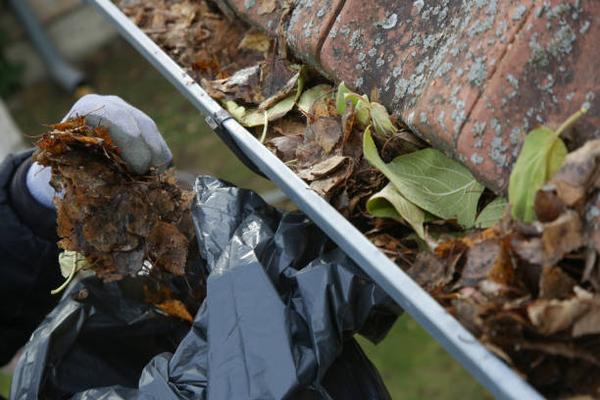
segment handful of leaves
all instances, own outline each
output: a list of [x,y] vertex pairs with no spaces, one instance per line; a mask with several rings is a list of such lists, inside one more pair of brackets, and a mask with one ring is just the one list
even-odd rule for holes
[[121,157],[119,149],[113,145],[111,138],[105,128],[87,126],[83,116],[56,125],[37,142],[38,151],[35,155],[35,161],[52,168],[51,185],[63,195],[56,198],[59,245],[62,249],[81,253],[97,275],[105,280],[116,280],[126,276],[134,276],[144,270],[158,274],[165,272],[175,275],[184,275],[190,242],[194,236],[190,209],[193,193],[184,191],[177,186],[173,169],[163,173],[153,170],[143,176],[132,174]]

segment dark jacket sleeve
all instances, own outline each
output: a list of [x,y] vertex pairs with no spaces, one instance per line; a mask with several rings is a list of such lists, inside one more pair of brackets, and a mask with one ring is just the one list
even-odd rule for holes
[[56,231],[56,212],[40,204],[31,196],[26,186],[26,174],[31,161],[32,150],[20,154],[8,156],[0,166],[0,366],[8,363],[15,353],[27,340],[29,336],[49,311],[54,307],[60,296],[52,296],[49,291],[58,286],[62,280],[58,265],[58,253]]

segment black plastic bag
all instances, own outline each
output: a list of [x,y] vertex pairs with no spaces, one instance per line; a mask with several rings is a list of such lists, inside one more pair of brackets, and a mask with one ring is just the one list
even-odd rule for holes
[[390,329],[400,310],[390,298],[356,267],[354,263],[331,243],[323,233],[301,213],[283,213],[269,206],[253,192],[236,188],[214,178],[200,177],[196,183],[197,198],[192,208],[200,252],[207,275],[207,297],[196,316],[191,329],[182,322],[161,315],[151,306],[135,301],[135,282],[103,284],[95,278],[87,278],[74,286],[32,336],[17,367],[11,393],[11,399],[63,398],[73,395],[77,399],[379,399],[390,398],[379,375],[352,337],[357,332],[375,342],[381,340]]

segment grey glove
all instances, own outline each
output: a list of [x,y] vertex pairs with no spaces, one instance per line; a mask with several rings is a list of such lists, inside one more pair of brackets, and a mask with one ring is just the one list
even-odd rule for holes
[[[152,167],[164,170],[172,160],[172,155],[153,120],[140,110],[130,105],[119,97],[91,94],[83,97],[76,102],[63,120],[85,115],[87,124],[94,126],[102,126],[107,128],[116,146],[120,149],[123,160],[128,164],[132,171],[138,174],[144,174]],[[49,183],[50,171],[34,162],[27,175],[27,187],[34,198],[43,205],[53,208],[52,200],[56,193]]]

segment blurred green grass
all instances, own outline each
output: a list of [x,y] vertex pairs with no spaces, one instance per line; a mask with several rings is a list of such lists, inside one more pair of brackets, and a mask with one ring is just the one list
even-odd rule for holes
[[10,385],[11,377],[7,374],[0,372],[0,397],[8,398],[10,389]]
[[[262,192],[275,188],[271,183],[255,175],[242,165],[208,128],[199,113],[179,93],[130,47],[122,41],[115,41],[85,64],[85,68],[97,93],[117,95],[146,112],[154,119],[173,152],[177,167],[195,173],[211,174],[240,186]],[[479,399],[491,397],[481,386],[408,316],[402,316],[382,343],[376,346],[361,338],[358,339],[367,354],[380,371],[393,398],[401,400],[424,399]],[[41,83],[25,89],[11,99],[9,106],[19,126],[32,140],[45,130],[43,125],[58,122],[77,98],[66,95],[50,83]]]

